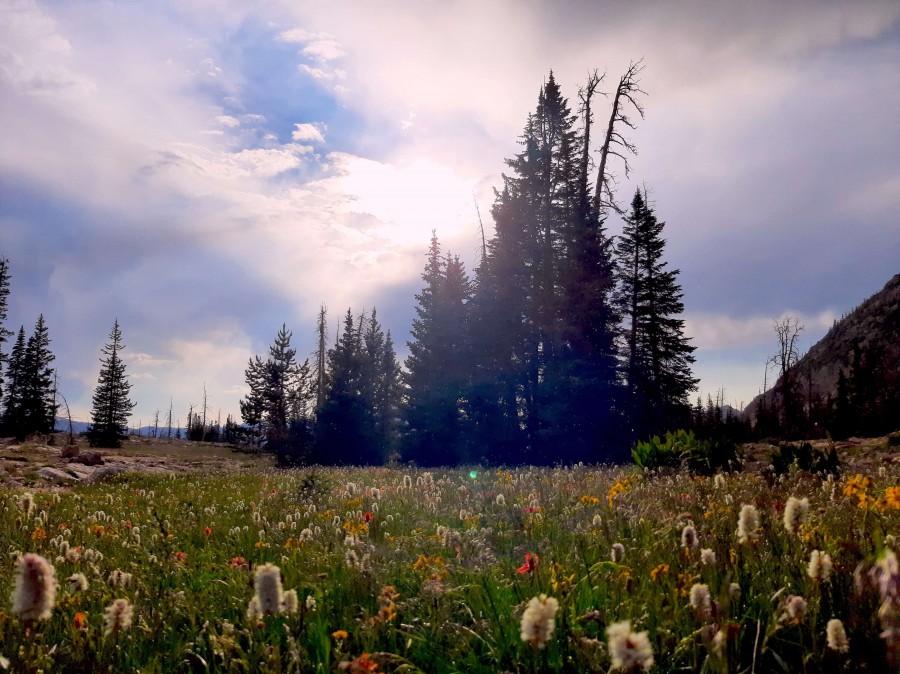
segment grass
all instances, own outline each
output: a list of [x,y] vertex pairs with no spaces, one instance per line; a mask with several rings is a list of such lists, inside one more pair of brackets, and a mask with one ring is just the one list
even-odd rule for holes
[[[0,606],[0,652],[13,671],[222,672],[332,672],[342,664],[350,672],[608,672],[612,663],[605,628],[628,619],[636,632],[647,631],[657,672],[893,672],[880,607],[895,600],[883,598],[868,576],[900,522],[900,476],[897,465],[869,475],[833,482],[797,471],[777,479],[747,473],[704,479],[681,473],[657,475],[616,468],[483,470],[473,480],[468,469],[427,472],[384,468],[280,471],[260,467],[221,474],[156,475],[126,474],[111,482],[64,491],[0,492],[0,582],[5,603]],[[20,553],[37,552],[53,564],[60,587],[50,619],[26,624],[9,604]],[[284,590],[296,590],[299,605],[295,613],[248,617],[255,572],[267,562],[280,568]],[[543,649],[520,639],[520,622],[528,601],[544,593],[559,600],[554,629]],[[118,597],[134,604],[131,627],[105,635],[104,611]],[[782,509],[790,496],[809,498],[809,516],[793,534],[782,525]],[[741,504],[754,504],[760,515],[759,535],[740,545],[735,533]],[[827,648],[825,632],[830,618],[841,618],[850,640],[847,654]],[[826,551],[834,566],[827,581],[810,578],[807,569],[812,550]],[[706,612],[689,606],[691,587],[706,584],[714,601]],[[785,617],[790,595],[805,598],[804,616]],[[689,522],[697,529],[698,547],[682,547],[682,529]],[[84,572],[90,585],[83,593],[70,589],[66,578]],[[111,586],[110,575],[116,569],[132,575],[127,586]],[[614,563],[610,551],[615,542],[624,545],[624,558]],[[532,570],[519,571],[529,553],[538,558]],[[700,549],[710,550],[716,562],[702,564]]]

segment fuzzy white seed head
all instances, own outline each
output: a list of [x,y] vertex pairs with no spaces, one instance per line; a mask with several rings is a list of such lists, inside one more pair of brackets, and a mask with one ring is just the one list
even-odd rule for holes
[[691,586],[689,597],[690,606],[699,618],[706,618],[710,616],[712,612],[712,602],[708,586],[709,585],[696,583]]
[[745,543],[752,539],[757,538],[759,534],[759,516],[756,507],[751,504],[743,504],[740,511],[736,536],[737,534],[740,543]]
[[111,634],[116,634],[127,629],[132,625],[133,613],[133,607],[127,598],[117,599],[109,606],[105,609],[104,620],[105,626],[104,633],[107,637]]
[[711,549],[705,548],[701,550],[700,556],[701,564],[706,566],[710,566],[716,564],[716,557],[715,552]]
[[54,606],[57,587],[54,568],[44,557],[33,553],[28,553],[18,559],[18,568],[14,590],[11,597],[12,601],[12,611],[26,622],[49,619]]
[[783,519],[783,523],[786,530],[790,533],[796,533],[800,527],[807,519],[809,510],[809,502],[808,498],[799,499],[791,495],[786,504]]
[[828,621],[826,629],[827,644],[828,648],[841,653],[845,653],[849,651],[849,641],[845,629],[841,620],[834,618]]
[[70,591],[74,593],[79,592],[83,592],[87,590],[89,585],[87,578],[83,573],[76,573],[66,579],[69,587]]
[[282,609],[282,600],[283,596],[281,574],[279,567],[271,564],[265,564],[257,567],[254,580],[255,597],[258,603],[259,611],[265,615],[274,615],[280,613]]
[[827,581],[830,576],[832,568],[832,561],[829,555],[822,551],[818,550],[812,550],[808,567],[808,576],[816,581]]
[[646,631],[636,633],[632,631],[630,621],[625,621],[617,623],[612,623],[607,628],[608,646],[613,668],[631,672],[641,669],[648,671],[654,664],[652,648]]
[[281,605],[282,612],[288,615],[293,615],[297,613],[299,608],[299,601],[296,589],[292,589],[284,592],[282,600],[282,607]]
[[681,545],[685,548],[696,548],[699,544],[699,539],[695,527],[688,525],[683,528],[681,535]]
[[613,562],[617,563],[621,563],[624,557],[625,547],[620,543],[615,543],[612,547],[611,554],[611,558]]
[[543,649],[550,638],[555,628],[555,615],[559,607],[557,599],[542,594],[538,597],[534,597],[530,600],[521,620],[521,640],[530,643],[538,649]]

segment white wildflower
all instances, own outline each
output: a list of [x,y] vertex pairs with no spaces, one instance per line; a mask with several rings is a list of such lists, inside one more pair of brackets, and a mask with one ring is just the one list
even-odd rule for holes
[[540,649],[544,647],[549,640],[555,628],[555,615],[559,607],[557,599],[542,594],[538,597],[534,597],[530,600],[521,620],[521,639]]
[[630,620],[617,623],[612,623],[607,628],[608,646],[613,669],[619,669],[631,672],[641,669],[648,670],[654,665],[654,659],[647,631],[638,633],[632,632]]
[[845,629],[841,620],[834,618],[828,621],[826,628],[827,644],[828,648],[838,652],[845,653],[849,650],[849,641]]
[[808,498],[799,499],[791,495],[786,504],[783,519],[783,523],[786,530],[790,533],[796,533],[802,524],[806,521],[809,510],[809,502]]

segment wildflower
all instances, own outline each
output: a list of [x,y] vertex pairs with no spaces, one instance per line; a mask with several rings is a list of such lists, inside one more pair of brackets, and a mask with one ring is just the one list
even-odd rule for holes
[[499,507],[504,507],[506,504],[506,502],[504,494],[500,493],[498,493],[495,499],[495,505]]
[[316,600],[313,596],[309,595],[306,597],[305,604],[306,610],[311,612],[315,610],[317,604]]
[[555,615],[559,607],[557,599],[542,594],[538,597],[534,597],[530,600],[521,620],[521,639],[532,644],[539,649],[543,649],[550,638],[555,628]]
[[339,669],[346,670],[353,674],[363,674],[372,673],[377,674],[378,666],[377,662],[371,659],[369,654],[364,652],[362,655],[350,661],[342,661],[338,664]]
[[611,558],[613,562],[617,563],[621,563],[624,557],[624,553],[625,551],[624,546],[620,543],[615,543],[612,547],[611,554]]
[[888,506],[894,509],[900,509],[900,486],[886,488],[885,497],[885,501]]
[[533,573],[536,569],[539,558],[536,554],[526,553],[525,558],[524,564],[517,569],[517,573]]
[[741,589],[739,584],[735,582],[732,582],[729,587],[729,597],[732,601],[736,601],[740,598],[741,594]]
[[335,640],[342,641],[348,638],[348,634],[344,629],[340,629],[335,631],[331,635]]
[[362,520],[366,523],[370,523],[374,520],[374,516],[372,512],[368,511],[366,511],[362,516]]
[[428,599],[434,601],[444,594],[446,589],[439,573],[433,573],[430,578],[423,581],[421,589],[422,595]]
[[781,617],[781,621],[787,621],[797,624],[801,622],[805,619],[807,611],[807,602],[802,596],[790,595],[785,602],[785,610]]
[[759,517],[757,510],[753,504],[743,504],[740,511],[738,526],[736,534],[742,544],[748,542],[748,540],[758,537]]
[[595,528],[600,528],[602,525],[602,520],[600,514],[595,514],[592,520],[592,526]]
[[208,526],[204,528],[204,535],[206,536],[210,536],[212,535],[212,531],[211,527]]
[[681,545],[685,548],[693,548],[699,546],[699,541],[696,530],[692,525],[686,525],[683,529],[681,535]]
[[115,568],[109,575],[107,582],[112,587],[126,587],[131,584],[132,574],[127,573]]
[[714,486],[718,489],[724,488],[726,483],[724,477],[721,473],[717,473],[714,477]]
[[715,552],[711,549],[701,549],[700,558],[701,564],[708,566],[714,565],[716,562],[716,557]]
[[83,592],[87,590],[89,585],[86,576],[82,573],[76,573],[66,579],[68,583],[69,587],[72,592]]
[[648,670],[653,666],[654,662],[651,645],[646,631],[638,633],[632,632],[630,621],[625,621],[611,624],[607,627],[608,645],[613,669],[619,669],[631,672],[641,669]]
[[701,618],[708,618],[712,613],[712,603],[708,585],[696,583],[691,586],[689,597],[689,602],[696,615]]
[[784,511],[783,522],[785,529],[790,533],[795,533],[806,520],[808,515],[809,507],[809,502],[808,498],[799,499],[793,496],[789,497]]
[[659,564],[650,571],[651,580],[656,581],[658,576],[668,574],[670,570],[670,566],[667,564]]
[[292,615],[296,614],[299,608],[299,601],[297,593],[295,589],[285,591],[282,598],[281,607],[282,612],[288,615]]
[[412,479],[410,475],[405,475],[403,479],[403,487],[407,489],[411,489],[413,485]]
[[14,590],[11,597],[13,606],[12,611],[20,616],[22,620],[26,622],[49,619],[54,606],[57,587],[54,569],[45,558],[36,554],[28,553],[18,559],[18,572],[16,578]]
[[238,556],[231,559],[229,563],[232,569],[240,569],[249,570],[249,563],[243,556]]
[[819,550],[812,550],[808,567],[808,576],[814,580],[819,581],[827,581],[830,575],[832,568],[832,561],[829,555]]
[[828,648],[841,653],[845,653],[849,651],[849,643],[846,632],[841,620],[834,618],[828,621],[826,628],[827,644]]
[[283,600],[281,573],[279,567],[271,564],[265,564],[256,568],[254,583],[255,598],[259,613],[266,615],[274,615],[282,612],[282,598]]
[[104,635],[116,634],[130,627],[132,623],[133,613],[133,607],[128,599],[116,599],[111,605],[106,608],[104,618],[105,626]]
[[187,552],[179,551],[174,554],[173,558],[176,563],[184,563],[187,557]]
[[73,621],[73,625],[77,631],[87,631],[88,628],[87,623],[87,617],[86,613],[82,612],[76,612]]

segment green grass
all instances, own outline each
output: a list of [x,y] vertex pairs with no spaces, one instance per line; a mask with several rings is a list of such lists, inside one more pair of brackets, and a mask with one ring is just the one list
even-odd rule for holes
[[[11,671],[222,672],[330,672],[366,653],[382,672],[608,672],[611,664],[605,629],[611,623],[629,619],[635,631],[647,630],[658,672],[885,672],[890,665],[877,614],[881,599],[866,575],[882,552],[886,535],[898,530],[900,511],[885,500],[886,488],[900,484],[900,468],[870,476],[868,507],[859,507],[860,494],[844,495],[845,480],[832,483],[796,472],[770,482],[751,474],[727,476],[724,483],[683,474],[654,476],[625,469],[598,468],[481,470],[474,481],[467,470],[423,472],[382,468],[285,471],[257,468],[223,474],[163,476],[128,474],[109,483],[56,492],[36,490],[30,514],[23,492],[0,492],[0,589],[0,655],[10,659]],[[26,625],[10,609],[18,555],[37,552],[53,563],[60,587],[51,619]],[[255,568],[268,562],[281,568],[284,589],[298,591],[300,611],[251,621],[247,614]],[[554,633],[540,651],[520,638],[520,618],[529,599],[543,593],[560,600]],[[104,635],[104,609],[120,596],[134,603],[133,626],[117,634]],[[737,517],[742,503],[756,504],[761,518],[761,537],[742,546],[736,539]],[[809,518],[797,533],[785,531],[780,511],[790,495],[810,498]],[[845,622],[851,651],[842,655],[826,648],[825,625],[833,617]],[[715,602],[712,616],[700,616],[689,605],[688,593],[695,582],[707,584]],[[827,551],[835,567],[828,581],[815,581],[806,574],[811,550]],[[808,603],[807,615],[800,621],[782,620],[787,596],[800,594]],[[687,521],[696,526],[700,547],[685,551],[679,538]],[[727,639],[723,658],[710,657],[709,638],[720,629]],[[65,579],[77,572],[85,573],[91,585],[84,593],[71,592]],[[133,575],[128,587],[111,587],[106,579],[115,568]],[[539,557],[534,573],[517,573],[528,552]],[[613,543],[625,545],[624,558],[616,564],[609,557]],[[716,563],[701,565],[699,548],[713,550]],[[86,561],[87,548],[102,553],[102,560]],[[854,590],[854,572],[861,569],[861,593]],[[85,614],[84,630],[75,629],[77,613]],[[350,547],[360,562],[347,563]]]

